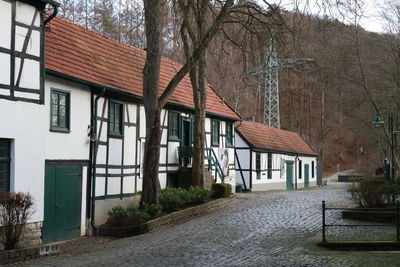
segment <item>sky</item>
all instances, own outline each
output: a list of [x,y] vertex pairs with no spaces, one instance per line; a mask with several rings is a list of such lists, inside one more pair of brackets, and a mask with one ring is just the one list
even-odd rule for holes
[[[361,26],[365,29],[369,31],[376,32],[384,32],[384,24],[382,20],[379,16],[384,0],[364,0],[365,4],[365,11],[364,16],[360,22]],[[320,9],[317,4],[323,2],[323,0],[270,0],[271,3],[279,4],[287,10],[292,11],[295,5],[294,3],[298,3],[300,10],[305,10],[306,7],[308,12],[317,15]],[[337,19],[346,23],[339,15]],[[306,2],[308,2],[308,6],[306,6]],[[261,2],[263,0],[258,0]]]

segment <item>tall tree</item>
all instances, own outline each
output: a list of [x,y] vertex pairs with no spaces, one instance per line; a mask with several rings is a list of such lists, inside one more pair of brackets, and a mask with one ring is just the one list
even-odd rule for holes
[[146,118],[146,140],[144,156],[144,168],[143,183],[141,203],[142,208],[145,203],[159,203],[159,189],[160,187],[158,177],[161,134],[160,119],[161,111],[174,91],[176,87],[185,76],[193,65],[203,56],[207,47],[218,31],[228,14],[234,3],[234,0],[228,0],[221,4],[221,7],[218,15],[212,23],[208,30],[204,33],[203,37],[184,64],[171,80],[160,96],[158,96],[159,90],[160,65],[161,61],[161,41],[162,3],[166,3],[159,0],[144,0],[145,20],[145,32],[147,44],[147,50],[145,66],[143,72],[143,82],[144,98]]

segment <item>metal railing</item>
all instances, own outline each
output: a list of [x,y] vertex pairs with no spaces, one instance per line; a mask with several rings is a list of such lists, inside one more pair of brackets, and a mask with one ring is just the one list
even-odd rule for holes
[[[398,200],[395,208],[330,208],[326,207],[326,205],[325,201],[322,201],[322,239],[321,241],[325,243],[326,241],[326,228],[329,227],[338,227],[336,226],[343,227],[396,227],[396,242],[400,242],[400,203]],[[358,211],[362,210],[367,211],[395,211],[396,213],[396,223],[394,224],[358,224],[326,224],[326,211],[328,210],[337,210],[341,211],[348,210]]]

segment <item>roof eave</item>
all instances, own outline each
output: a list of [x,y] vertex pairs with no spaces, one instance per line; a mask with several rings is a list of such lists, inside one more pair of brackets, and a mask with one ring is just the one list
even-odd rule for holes
[[[139,100],[143,102],[143,96],[142,96],[127,92],[126,91],[111,87],[96,83],[83,79],[67,74],[49,68],[45,68],[46,73],[61,78],[92,87],[101,89],[105,89],[112,92],[132,97]],[[238,121],[241,119],[228,116],[207,111],[206,114],[210,117],[219,118],[225,120],[233,121]],[[191,111],[194,112],[195,110],[194,108],[179,104],[170,102],[166,103],[166,107],[170,107],[172,109],[183,109],[187,111]]]

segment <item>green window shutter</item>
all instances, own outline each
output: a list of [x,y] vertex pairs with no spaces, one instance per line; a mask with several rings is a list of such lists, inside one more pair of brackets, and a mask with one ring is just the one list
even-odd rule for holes
[[10,177],[11,147],[11,140],[7,139],[0,139],[0,192],[8,192],[10,189]]
[[214,118],[211,123],[211,133],[212,145],[215,146],[219,146],[220,128],[220,122],[218,120],[214,120]]
[[226,147],[233,147],[233,124],[228,122],[226,122]]
[[261,179],[261,157],[260,153],[256,153],[256,179],[259,180]]
[[268,167],[267,179],[272,179],[272,153],[268,153],[267,156],[268,154],[268,160],[267,165],[268,163],[267,169]]

